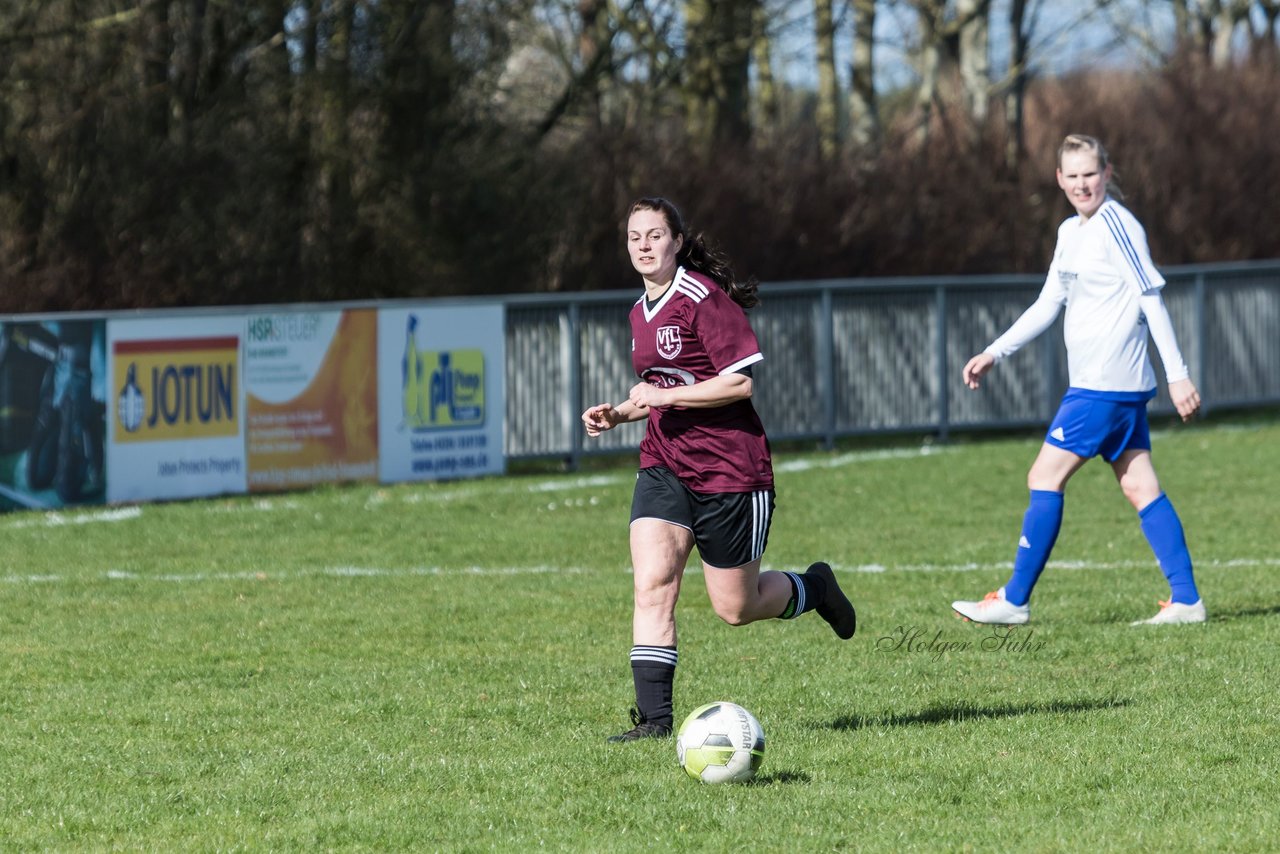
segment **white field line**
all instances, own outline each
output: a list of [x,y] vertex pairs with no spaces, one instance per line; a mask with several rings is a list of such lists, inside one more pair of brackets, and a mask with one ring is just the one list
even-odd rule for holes
[[56,527],[100,523],[112,523],[130,520],[142,517],[142,507],[130,506],[119,508],[71,513],[64,511],[53,511],[41,514],[29,514],[13,520],[7,527],[11,528]]
[[[479,485],[455,484],[450,489],[427,492],[411,492],[404,497],[404,503],[417,503],[425,501],[447,501],[484,494],[507,494],[548,493],[613,486],[635,482],[635,472],[567,477],[530,482],[515,479],[496,486],[491,482],[483,486]],[[832,457],[795,460],[775,464],[775,472],[788,473],[843,467],[863,463],[916,458],[950,452],[950,448],[931,445],[924,445],[917,449],[901,449],[843,453]]]
[[938,455],[951,452],[951,448],[946,446],[924,445],[916,449],[892,449],[876,451],[852,452],[826,457],[817,457],[783,462],[775,465],[775,472],[799,472],[820,469],[836,468],[861,463],[909,459]]
[[[93,580],[174,583],[195,583],[209,581],[287,581],[314,578],[371,578],[558,575],[577,575],[612,570],[608,568],[566,567],[541,565],[524,567],[424,567],[403,569],[372,567],[341,566],[285,571],[249,570],[225,572],[166,573],[154,575],[111,569],[97,576],[38,574],[0,576],[0,584],[52,583]],[[1011,563],[966,564],[832,565],[836,571],[851,573],[973,572],[978,571],[1009,572]],[[1107,571],[1156,568],[1155,560],[1147,561],[1050,561],[1049,569]],[[1199,560],[1194,564],[1197,569],[1226,569],[1263,567],[1280,568],[1280,558],[1237,558],[1224,560]],[[691,566],[685,574],[697,574],[702,570]]]

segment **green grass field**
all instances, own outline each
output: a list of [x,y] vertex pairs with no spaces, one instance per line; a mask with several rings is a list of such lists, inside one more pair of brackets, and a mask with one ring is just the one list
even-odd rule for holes
[[710,700],[734,700],[755,712],[769,737],[761,778],[747,786],[701,786],[677,768],[672,741],[606,745],[605,737],[624,728],[630,700],[630,583],[626,525],[635,462],[628,457],[581,474],[528,474],[475,482],[330,488],[308,493],[0,517],[0,848],[71,850],[739,851],[744,850],[1274,850],[1280,837],[1280,728],[1276,724],[1280,629],[1280,551],[1276,547],[1280,420],[1245,416],[1180,427],[1155,422],[1155,465],[1186,526],[1210,622],[1197,626],[1131,628],[1168,590],[1108,467],[1094,461],[1071,482],[1061,538],[1033,601],[1032,624],[1008,637],[953,618],[950,600],[978,597],[1004,582],[1016,545],[1035,437],[775,455],[780,500],[765,564],[780,570],[830,560],[860,611],[859,634],[842,644],[816,616],[730,628],[712,614],[698,571],[689,571],[681,601],[677,717]]

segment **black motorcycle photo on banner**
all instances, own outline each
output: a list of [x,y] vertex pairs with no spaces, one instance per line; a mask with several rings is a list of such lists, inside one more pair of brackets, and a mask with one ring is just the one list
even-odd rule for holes
[[57,508],[65,505],[102,503],[105,495],[104,444],[106,431],[105,412],[105,320],[61,320],[57,321],[0,322],[0,510]]

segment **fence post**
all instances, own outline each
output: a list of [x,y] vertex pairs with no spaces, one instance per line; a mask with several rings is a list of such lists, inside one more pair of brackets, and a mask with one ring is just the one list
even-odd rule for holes
[[566,382],[565,408],[562,427],[566,430],[569,443],[568,469],[573,472],[578,469],[583,448],[583,431],[577,428],[578,418],[582,408],[580,341],[580,305],[575,301],[569,303],[560,319],[561,333],[561,361]]
[[819,391],[822,397],[823,425],[823,448],[829,451],[835,447],[836,424],[833,302],[831,288],[825,287],[820,291],[819,304],[820,315],[817,319],[817,344],[816,363],[819,373]]
[[946,284],[939,284],[935,290],[935,309],[936,367],[938,387],[937,394],[938,440],[944,443],[949,440],[949,392],[947,380],[947,313],[948,305]]
[[1194,315],[1195,352],[1194,359],[1194,380],[1201,395],[1201,415],[1208,414],[1210,407],[1206,370],[1206,345],[1207,329],[1206,306],[1206,284],[1205,275],[1203,271],[1196,273],[1193,293]]

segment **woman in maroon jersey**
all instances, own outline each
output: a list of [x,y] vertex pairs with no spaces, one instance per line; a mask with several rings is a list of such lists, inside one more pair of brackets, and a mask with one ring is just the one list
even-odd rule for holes
[[774,508],[774,485],[768,440],[751,401],[753,386],[751,367],[764,358],[744,310],[758,303],[756,281],[737,282],[725,256],[708,248],[700,235],[690,236],[677,208],[664,198],[642,198],[629,207],[625,236],[632,264],[644,279],[644,293],[630,311],[633,365],[640,380],[621,403],[592,405],[581,416],[589,437],[622,424],[648,418],[631,512],[630,543],[634,577],[633,645],[630,656],[636,695],[632,729],[609,739],[616,742],[671,735],[673,721],[672,690],[677,659],[675,609],[684,569],[694,546],[698,547],[708,593],[717,615],[734,626],[772,618],[790,619],[815,609],[844,640],[855,633],[855,612],[826,563],[814,563],[805,573],[759,571]]

